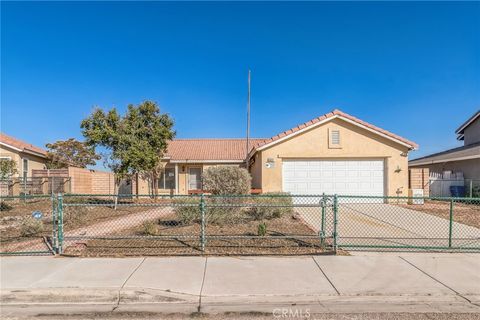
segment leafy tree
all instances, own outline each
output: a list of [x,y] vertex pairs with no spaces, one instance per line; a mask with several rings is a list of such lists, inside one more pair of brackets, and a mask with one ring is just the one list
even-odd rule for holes
[[175,135],[173,128],[174,122],[168,114],[161,113],[157,103],[150,101],[145,101],[138,105],[129,105],[126,113],[122,117],[114,107],[106,112],[98,108],[87,118],[82,121],[81,126],[82,132],[86,140],[87,145],[95,147],[103,147],[109,152],[107,165],[116,175],[120,179],[131,176],[136,173],[150,176],[154,194],[158,193],[158,178],[163,169],[162,159],[167,149],[168,143]]
[[95,165],[97,160],[101,160],[101,157],[95,153],[94,147],[85,145],[86,143],[78,141],[73,138],[63,141],[60,140],[54,143],[50,143],[45,146],[49,149],[47,155],[48,159],[47,168],[65,168],[69,166],[74,166],[82,168],[85,168],[89,165]]
[[17,164],[15,160],[11,159],[0,159],[0,178],[1,180],[6,179],[17,173]]

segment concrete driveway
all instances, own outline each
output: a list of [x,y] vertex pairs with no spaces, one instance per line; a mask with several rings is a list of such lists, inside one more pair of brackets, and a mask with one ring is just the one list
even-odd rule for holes
[[[449,220],[419,211],[391,204],[379,203],[339,203],[338,208],[337,240],[339,245],[351,248],[358,246],[410,246],[433,247],[449,247]],[[452,228],[452,247],[480,248],[480,229],[453,221]],[[318,232],[321,228],[321,208],[305,207],[300,207],[295,209],[305,222]],[[331,206],[325,209],[325,229],[327,237],[333,233],[333,210]]]

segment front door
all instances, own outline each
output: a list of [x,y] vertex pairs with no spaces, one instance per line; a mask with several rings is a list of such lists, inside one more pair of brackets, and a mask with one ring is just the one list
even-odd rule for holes
[[202,186],[201,185],[201,171],[202,171],[200,167],[191,167],[193,168],[189,168],[189,172],[188,187],[189,190],[201,190]]

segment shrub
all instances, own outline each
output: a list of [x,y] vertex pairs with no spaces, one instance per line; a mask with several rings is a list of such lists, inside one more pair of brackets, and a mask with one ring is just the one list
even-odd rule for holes
[[[193,198],[189,198],[175,199],[173,207],[177,218],[182,224],[187,225],[193,223],[201,223],[200,197],[195,197]],[[213,207],[207,206],[205,209],[205,219],[206,223],[221,225],[219,224],[229,224],[238,222],[243,213],[240,207]],[[205,205],[218,203],[229,205],[233,204],[235,198],[211,198],[205,197]]]
[[227,195],[242,195],[249,194],[251,187],[251,177],[246,169],[233,166],[217,166],[207,168],[204,172],[202,178],[204,189],[212,193],[216,197],[208,198],[208,202],[212,204],[221,204],[225,207],[209,207],[206,211],[208,223],[217,224],[227,224],[238,223],[242,219],[243,212],[241,206],[235,207],[231,205],[243,203],[244,198],[226,197],[217,197]]
[[196,197],[194,198],[187,198],[175,199],[173,208],[175,213],[182,224],[189,224],[193,222],[197,222],[201,220],[201,212],[199,207],[200,203],[200,199]]
[[232,166],[213,166],[215,167],[210,167],[205,170],[202,177],[203,184],[203,188],[215,195],[236,195],[249,194],[251,187],[251,177],[246,169]]
[[[243,216],[243,212],[241,207],[209,207],[206,211],[206,219],[207,223],[219,225],[229,224],[233,224],[241,222]],[[214,199],[211,201],[227,205],[233,204],[233,199],[223,200],[218,199]]]
[[158,234],[157,225],[155,222],[151,221],[145,221],[143,224],[143,233],[146,235],[154,236]]
[[3,201],[1,201],[0,204],[0,211],[8,211],[12,209],[12,206],[7,203]]
[[267,226],[265,222],[263,222],[259,224],[257,230],[258,236],[262,236],[262,237],[266,235],[267,231]]
[[43,222],[32,217],[26,217],[21,221],[20,228],[20,232],[22,236],[32,236],[37,234],[43,231],[44,229]]
[[480,197],[480,185],[477,185],[473,187],[472,192],[472,197],[476,198]]
[[251,209],[251,213],[255,220],[261,220],[268,219],[279,218],[285,215],[293,214],[293,209],[292,205],[293,203],[292,198],[289,194],[285,193],[266,193],[261,196],[255,197],[252,199],[254,204]]
[[76,207],[69,207],[68,210],[64,210],[64,212],[63,221],[65,225],[74,226],[81,226],[87,223],[89,218],[88,217],[89,211],[88,207],[74,206]]

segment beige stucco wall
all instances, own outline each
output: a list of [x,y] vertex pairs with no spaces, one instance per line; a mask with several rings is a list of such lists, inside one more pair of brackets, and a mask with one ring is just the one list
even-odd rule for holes
[[23,176],[23,159],[28,159],[28,176],[31,177],[32,175],[32,170],[46,169],[45,168],[46,159],[33,155],[17,151],[2,145],[0,145],[0,157],[9,157],[17,163],[17,173],[14,177]]
[[[252,175],[257,175],[261,170],[261,178],[255,178],[255,183],[261,185],[262,192],[282,192],[282,159],[336,159],[340,160],[371,159],[383,159],[385,163],[385,191],[387,195],[396,196],[398,190],[400,195],[408,196],[408,148],[393,141],[337,118],[279,143],[262,151],[258,161],[261,166],[260,171],[256,163],[252,168]],[[340,130],[341,148],[329,148],[328,143],[328,129]],[[265,165],[269,158],[274,160],[274,168],[266,168]],[[395,172],[398,167],[401,172]]]
[[252,188],[257,189],[261,189],[262,187],[262,152],[257,152],[253,157],[253,163],[250,167],[250,171],[252,178]]
[[20,174],[21,170],[21,166],[19,152],[13,150],[2,145],[0,145],[0,157],[9,157],[17,163],[17,170]]

